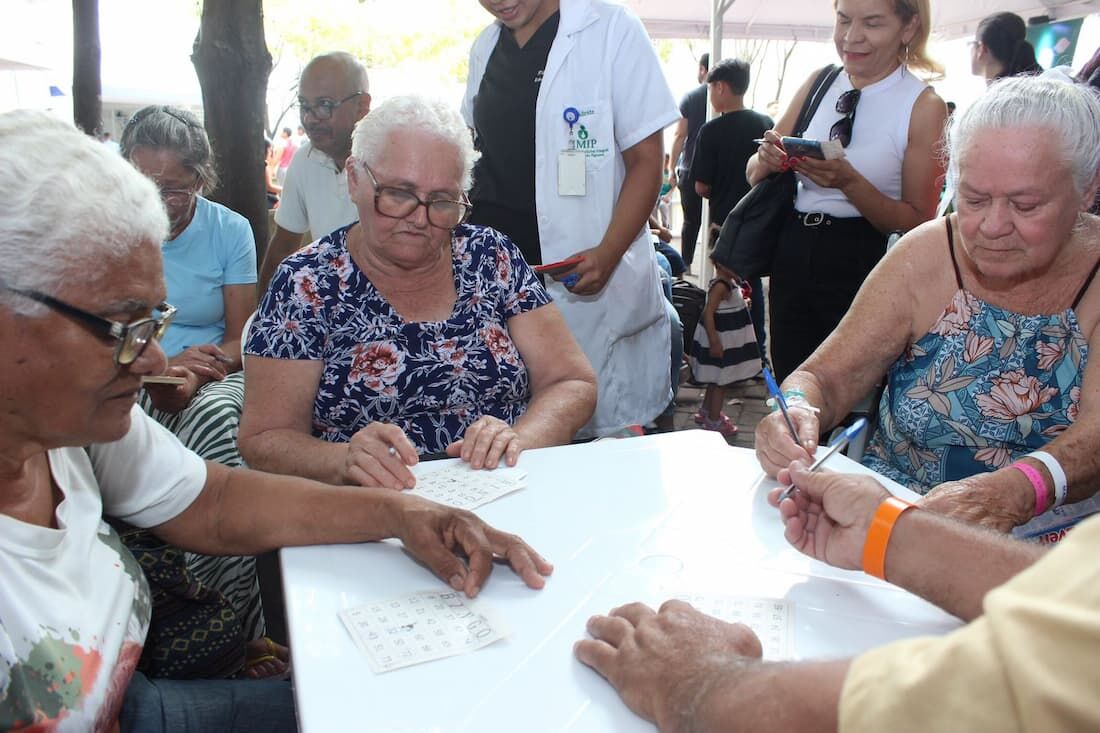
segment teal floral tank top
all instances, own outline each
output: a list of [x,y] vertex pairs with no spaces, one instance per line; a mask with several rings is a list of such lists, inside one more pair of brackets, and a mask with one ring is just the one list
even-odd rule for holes
[[1076,420],[1083,378],[1089,349],[1074,312],[1100,265],[1095,265],[1068,310],[1052,315],[1023,315],[994,307],[964,289],[954,252],[952,226],[947,216],[947,239],[959,289],[930,331],[910,347],[889,369],[887,386],[879,405],[879,424],[864,455],[862,464],[922,494],[939,484],[1002,468],[1026,453],[1041,448]]

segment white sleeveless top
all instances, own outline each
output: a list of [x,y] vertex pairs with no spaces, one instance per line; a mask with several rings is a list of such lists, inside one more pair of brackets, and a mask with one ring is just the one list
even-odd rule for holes
[[[855,116],[851,143],[845,150],[845,155],[854,168],[884,194],[896,200],[901,200],[902,163],[907,144],[912,107],[927,85],[901,66],[885,78],[862,89]],[[860,213],[839,189],[821,187],[799,174],[799,189],[795,206],[801,212],[817,211],[836,217],[859,217]],[[843,93],[853,88],[848,75],[842,72],[826,92],[818,109],[803,136],[808,139],[827,140],[831,126],[844,116],[835,111],[836,102]]]

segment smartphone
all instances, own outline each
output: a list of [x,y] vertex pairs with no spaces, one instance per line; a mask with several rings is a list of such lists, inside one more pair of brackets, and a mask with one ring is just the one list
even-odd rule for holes
[[568,269],[584,260],[583,255],[576,255],[560,261],[534,266],[534,270],[539,273],[552,274]]
[[781,138],[782,147],[788,156],[793,157],[813,158],[823,160],[826,158],[820,141],[816,140],[785,136]]
[[792,137],[782,137],[781,141],[784,149],[790,157],[811,158],[825,160],[833,160],[845,157],[844,149],[839,140],[828,140],[822,141]]

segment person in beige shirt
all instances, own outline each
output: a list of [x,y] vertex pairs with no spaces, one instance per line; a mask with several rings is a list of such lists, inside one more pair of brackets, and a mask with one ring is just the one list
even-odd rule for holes
[[[922,509],[901,511],[882,550],[884,577],[970,623],[947,636],[909,639],[882,646],[852,659],[790,663],[761,662],[761,642],[748,627],[711,618],[680,601],[668,601],[656,612],[641,604],[630,604],[588,621],[589,638],[576,643],[576,656],[607,679],[635,713],[657,724],[661,731],[832,731],[1087,731],[1100,731],[1100,581],[1100,516],[1078,525],[1055,549],[1011,539]],[[787,540],[804,553],[840,568],[861,569],[870,523],[890,494],[870,476],[809,472],[798,461],[778,479],[792,481],[800,490],[779,505]],[[768,497],[776,504],[778,488]]]

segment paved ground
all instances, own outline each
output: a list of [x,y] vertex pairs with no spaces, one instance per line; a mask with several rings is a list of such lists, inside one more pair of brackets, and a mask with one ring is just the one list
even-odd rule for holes
[[[727,390],[725,412],[739,428],[738,434],[727,438],[727,442],[731,445],[750,448],[754,446],[754,431],[759,420],[770,411],[765,404],[767,396],[766,386],[761,378],[755,378],[737,384]],[[676,430],[701,429],[693,420],[693,416],[700,408],[705,388],[684,384],[680,388],[676,397],[676,408],[674,423]]]

